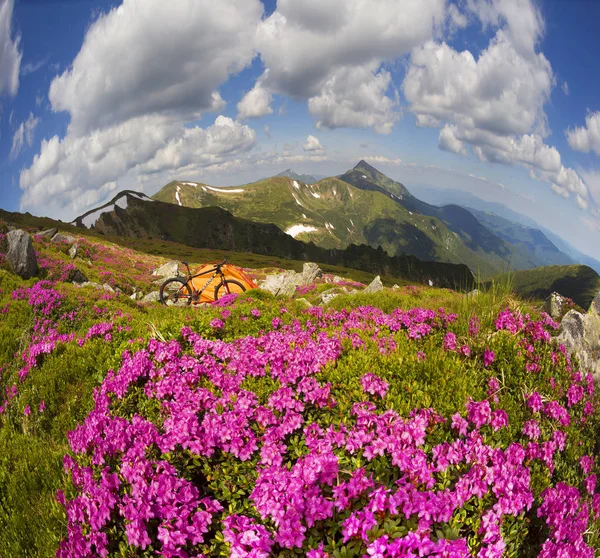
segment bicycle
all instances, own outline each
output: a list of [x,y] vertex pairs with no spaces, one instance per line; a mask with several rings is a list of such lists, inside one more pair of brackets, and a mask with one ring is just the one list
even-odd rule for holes
[[[161,303],[166,305],[169,302],[177,306],[180,301],[185,305],[189,305],[193,302],[200,300],[201,295],[218,275],[221,281],[216,287],[214,293],[215,302],[222,296],[234,293],[245,292],[246,288],[239,282],[235,280],[225,278],[222,268],[228,261],[225,259],[213,268],[198,274],[193,275],[189,267],[189,263],[185,261],[179,262],[187,267],[187,275],[184,277],[180,276],[168,279],[161,285],[159,297]],[[201,290],[196,290],[193,284],[193,279],[212,273],[214,272],[212,276],[204,285]]]

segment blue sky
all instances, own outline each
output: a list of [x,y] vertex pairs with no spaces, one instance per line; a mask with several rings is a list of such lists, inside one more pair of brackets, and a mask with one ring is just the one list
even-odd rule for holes
[[187,179],[222,185],[246,183],[290,168],[319,175],[339,174],[363,158],[404,184],[463,189],[490,201],[498,201],[535,219],[590,255],[600,257],[600,75],[598,69],[600,2],[509,0],[381,0],[375,9],[369,0],[222,0],[217,5],[211,0],[62,0],[0,0],[0,208],[70,220],[127,187],[153,193],[172,179]]

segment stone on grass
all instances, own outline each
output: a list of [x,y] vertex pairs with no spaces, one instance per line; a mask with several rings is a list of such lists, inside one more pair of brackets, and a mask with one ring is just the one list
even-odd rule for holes
[[73,244],[69,251],[69,255],[71,259],[75,259],[77,257],[78,251],[78,246],[77,244]]
[[80,284],[87,283],[89,280],[80,270],[76,269],[69,274],[69,280],[73,283]]
[[14,230],[7,233],[6,238],[8,246],[6,257],[12,272],[24,279],[28,279],[37,275],[38,269],[36,254],[30,237],[24,230]]
[[564,305],[566,301],[564,297],[557,292],[553,292],[544,302],[543,310],[551,316],[553,320],[559,320],[563,314],[564,310]]
[[34,234],[37,236],[46,237],[47,237],[51,239],[56,233],[57,235],[58,229],[56,228],[51,228]]
[[467,297],[474,297],[479,295],[480,293],[481,292],[477,289],[475,289],[467,293]]
[[340,295],[340,293],[334,292],[330,293],[321,295],[321,300],[323,304],[327,304]]
[[295,293],[298,286],[307,286],[313,284],[316,279],[322,276],[322,271],[316,263],[305,263],[303,267],[302,273],[296,273],[293,271],[287,271],[283,273],[267,276],[260,286],[260,288],[269,292],[277,296],[291,296]]
[[154,291],[142,297],[142,302],[146,303],[149,302],[159,302],[160,300],[160,292],[158,291]]
[[52,242],[57,242],[74,243],[76,239],[72,235],[66,234],[61,233],[59,232],[52,237]]
[[381,280],[380,276],[376,276],[374,280],[361,292],[364,293],[373,293],[381,291],[384,287],[381,281]]
[[153,271],[152,274],[153,276],[157,276],[165,279],[178,276],[179,274],[179,262],[175,260],[166,263]]
[[142,292],[140,291],[136,291],[138,292],[134,292],[129,298],[132,300],[137,301],[143,299],[144,296]]
[[299,298],[294,302],[296,302],[303,306],[307,308],[310,308],[314,306],[305,298]]

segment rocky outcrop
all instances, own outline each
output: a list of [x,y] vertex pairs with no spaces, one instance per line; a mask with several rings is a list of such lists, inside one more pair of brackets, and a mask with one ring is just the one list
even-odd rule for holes
[[73,244],[70,249],[69,251],[69,255],[71,259],[75,259],[77,257],[78,253],[78,248],[79,248],[77,244]]
[[563,296],[556,292],[553,292],[546,300],[542,309],[546,312],[551,316],[553,320],[559,320],[563,315],[565,311],[565,304],[566,300]]
[[152,276],[161,277],[159,278],[166,279],[178,276],[179,274],[179,262],[174,260],[166,263],[152,272]]
[[144,303],[153,302],[159,302],[160,300],[160,292],[158,291],[154,291],[150,293],[143,297],[141,301]]
[[563,344],[569,352],[577,356],[583,370],[591,372],[596,380],[600,379],[600,291],[594,299],[587,313],[583,314],[575,310],[570,310],[563,318],[560,327],[559,334],[556,338],[558,342]]
[[293,271],[289,271],[279,274],[267,276],[260,286],[260,288],[269,292],[277,296],[292,296],[295,292],[297,287],[310,285],[318,278],[322,276],[322,271],[316,263],[305,263],[301,273],[297,273]]
[[57,233],[51,237],[52,242],[74,243],[76,239],[72,235],[60,233],[61,232]]
[[24,279],[28,279],[37,275],[38,269],[36,254],[30,237],[24,230],[14,230],[7,233],[6,238],[8,246],[6,257],[12,272]]
[[69,276],[69,281],[74,282],[72,283],[82,284],[88,282],[89,280],[80,270],[76,269],[72,271],[71,272]]
[[360,292],[365,293],[374,293],[380,291],[384,288],[383,284],[382,284],[380,276],[376,276],[374,280],[362,291]]
[[57,228],[50,228],[52,229],[48,229],[41,232],[35,233],[35,236],[46,237],[52,239],[53,236],[57,234],[58,230]]

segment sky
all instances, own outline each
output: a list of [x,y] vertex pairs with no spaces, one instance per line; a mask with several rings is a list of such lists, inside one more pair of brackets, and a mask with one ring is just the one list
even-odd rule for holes
[[363,159],[406,186],[462,189],[487,200],[499,202],[536,220],[586,253],[600,259],[600,74],[598,65],[600,2],[593,0],[218,0],[0,0],[0,208],[70,220],[128,188],[152,194],[174,178],[227,186],[248,183],[291,168],[298,172],[326,175],[340,174]]

